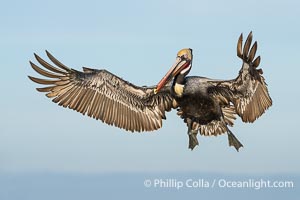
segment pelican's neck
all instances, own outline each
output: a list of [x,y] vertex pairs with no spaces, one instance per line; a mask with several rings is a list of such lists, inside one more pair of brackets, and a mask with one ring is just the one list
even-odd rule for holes
[[182,85],[184,85],[185,79],[186,74],[185,76],[185,74],[181,74],[179,73],[178,75],[174,77],[174,79],[173,84],[177,84],[175,83]]
[[177,97],[181,97],[183,95],[184,89],[185,75],[183,74],[178,74],[178,75],[174,77],[173,86],[172,88],[174,93],[175,93]]
[[178,83],[176,84],[184,85],[185,83],[185,78],[189,73],[192,67],[192,61],[190,61],[190,63],[188,67],[184,69],[178,74],[174,77],[173,85],[174,84]]

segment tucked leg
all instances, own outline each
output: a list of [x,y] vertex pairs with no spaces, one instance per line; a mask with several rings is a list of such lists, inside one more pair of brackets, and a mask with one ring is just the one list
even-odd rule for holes
[[228,137],[229,146],[234,146],[237,151],[239,151],[239,148],[244,146],[241,143],[230,130],[227,125],[226,121],[225,121],[223,112],[222,111],[220,107],[221,118],[220,119],[226,128]]
[[196,128],[196,130],[192,130],[192,125],[193,123],[191,119],[187,119],[188,132],[189,140],[189,146],[188,148],[192,150],[196,147],[195,146],[199,145],[199,143],[197,139],[197,135],[198,131]]

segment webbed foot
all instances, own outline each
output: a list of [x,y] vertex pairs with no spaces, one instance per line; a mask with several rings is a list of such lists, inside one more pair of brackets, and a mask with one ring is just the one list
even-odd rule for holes
[[234,146],[237,151],[239,151],[239,148],[242,147],[243,147],[243,146],[239,140],[230,132],[229,134],[228,132],[228,136],[229,146]]

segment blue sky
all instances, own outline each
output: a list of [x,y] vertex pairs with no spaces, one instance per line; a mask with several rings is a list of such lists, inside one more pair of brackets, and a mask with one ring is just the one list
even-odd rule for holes
[[[37,1],[29,0],[20,2],[14,1],[5,2],[0,12],[1,36],[0,44],[1,62],[1,80],[0,151],[0,172],[39,172],[43,171],[81,173],[130,172],[181,172],[192,171],[226,173],[300,173],[299,149],[298,108],[299,91],[298,87],[300,30],[299,17],[300,1],[251,1],[247,2],[233,1],[151,1],[84,1],[80,2],[66,1]],[[106,69],[137,85],[151,85],[156,84],[172,64],[179,49],[188,47],[194,50],[194,63],[190,74],[215,78],[227,79],[236,77],[242,62],[236,57],[236,43],[240,33],[248,34],[252,30],[258,45],[258,53],[263,58],[261,63],[274,105],[259,119],[253,124],[244,124],[237,119],[235,127],[231,129],[245,146],[239,153],[228,147],[227,136],[208,138],[199,136],[200,146],[191,152],[187,147],[186,126],[174,111],[167,114],[168,121],[164,121],[163,128],[152,133],[134,134],[112,127],[56,105],[43,95],[35,90],[37,85],[27,79],[27,75],[37,75],[29,66],[29,60],[34,61],[34,52],[45,58],[46,49],[68,66],[79,70],[83,66]]]

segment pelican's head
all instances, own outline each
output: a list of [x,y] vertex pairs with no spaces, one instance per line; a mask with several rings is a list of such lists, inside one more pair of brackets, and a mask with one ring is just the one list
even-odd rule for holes
[[154,93],[157,93],[162,88],[170,81],[176,76],[179,74],[186,76],[189,72],[192,66],[192,61],[193,57],[192,53],[192,49],[188,48],[187,48],[180,50],[177,54],[176,61],[171,68],[167,73],[161,80],[157,85],[157,87],[154,91]]
[[188,48],[183,48],[185,49],[181,49],[177,54],[177,57],[182,57],[186,59],[192,60],[192,55],[193,57],[192,53],[192,49]]

